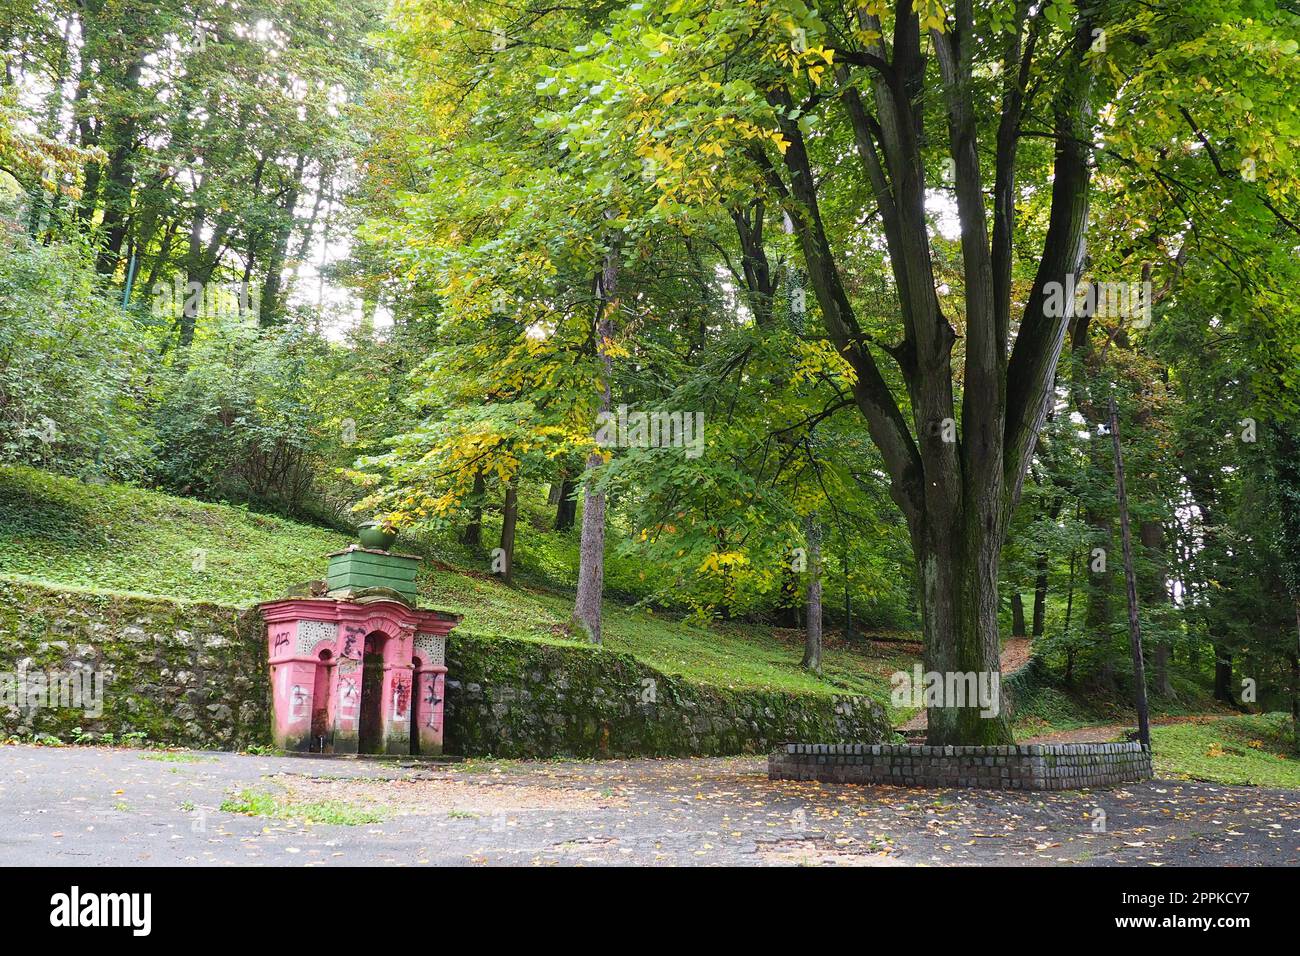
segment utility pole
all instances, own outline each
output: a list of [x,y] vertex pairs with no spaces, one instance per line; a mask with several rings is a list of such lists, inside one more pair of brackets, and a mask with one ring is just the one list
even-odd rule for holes
[[1119,431],[1119,419],[1116,398],[1112,392],[1109,402],[1109,428],[1112,440],[1127,592],[1130,644],[1135,680],[1135,694],[1138,717],[1139,740],[1148,751],[1151,745],[1143,652],[1142,647],[1135,570],[1133,560],[1131,534],[1123,459]]

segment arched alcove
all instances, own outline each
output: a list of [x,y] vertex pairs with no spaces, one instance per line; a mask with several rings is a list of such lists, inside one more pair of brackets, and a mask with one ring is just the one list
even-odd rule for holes
[[381,632],[375,631],[366,636],[363,652],[358,735],[358,752],[372,754],[384,752],[384,652],[389,638]]

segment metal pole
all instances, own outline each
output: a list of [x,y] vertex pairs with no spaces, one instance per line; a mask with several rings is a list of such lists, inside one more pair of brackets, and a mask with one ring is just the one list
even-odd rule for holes
[[123,310],[127,309],[131,295],[136,266],[136,256],[133,252],[129,261],[128,271],[124,288],[122,303]]
[[1135,694],[1138,717],[1139,738],[1144,747],[1150,749],[1149,717],[1146,690],[1135,572],[1133,561],[1131,535],[1123,459],[1119,433],[1119,422],[1116,398],[1112,394],[1109,401],[1109,427],[1112,439],[1126,581],[1130,643],[1135,679]]

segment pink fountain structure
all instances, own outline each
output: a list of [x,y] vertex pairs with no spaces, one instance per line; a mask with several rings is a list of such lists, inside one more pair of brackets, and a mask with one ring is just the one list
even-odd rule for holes
[[420,558],[356,545],[331,555],[326,587],[312,589],[321,596],[288,598],[259,605],[266,626],[273,705],[273,740],[283,750],[340,754],[441,755],[443,751],[446,637],[461,619],[456,615],[416,608],[415,575]]

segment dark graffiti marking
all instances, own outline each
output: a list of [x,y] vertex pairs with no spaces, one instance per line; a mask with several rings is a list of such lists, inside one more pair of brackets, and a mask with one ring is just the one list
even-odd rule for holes
[[425,726],[429,728],[437,728],[440,723],[441,714],[439,708],[444,699],[438,695],[438,682],[430,681],[427,688],[428,692],[423,701],[428,704]]
[[288,646],[290,642],[290,639],[287,632],[280,632],[276,637],[274,642],[273,653],[278,653],[282,647]]
[[360,659],[360,653],[354,656],[353,651],[355,650],[357,643],[364,635],[364,629],[357,625],[349,625],[345,627],[345,641],[341,656],[345,658],[349,658]]
[[354,679],[350,677],[342,677],[340,683],[342,700],[346,703],[353,701],[357,695],[357,687]]

